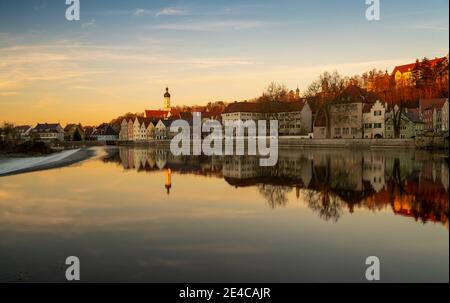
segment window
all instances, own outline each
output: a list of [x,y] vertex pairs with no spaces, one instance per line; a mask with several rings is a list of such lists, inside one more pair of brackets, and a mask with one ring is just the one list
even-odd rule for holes
[[358,129],[356,128],[352,128],[351,131],[352,135],[357,135],[358,131]]
[[381,123],[374,123],[374,128],[382,128],[382,127]]
[[372,128],[372,124],[371,123],[367,123],[363,126],[367,129],[368,129]]
[[339,136],[341,133],[341,129],[339,128],[335,128],[335,130],[334,131],[336,136]]
[[343,128],[343,135],[349,135],[349,128]]

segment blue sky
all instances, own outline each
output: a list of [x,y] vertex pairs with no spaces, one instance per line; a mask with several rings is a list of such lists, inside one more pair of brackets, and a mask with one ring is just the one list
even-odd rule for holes
[[449,31],[448,0],[413,1],[399,0],[381,0],[381,21],[369,23],[365,18],[366,0],[272,1],[205,1],[81,0],[81,19],[78,23],[65,21],[65,0],[0,0],[0,59],[0,99],[0,103],[6,110],[5,118],[12,119],[33,107],[35,119],[52,119],[51,113],[37,114],[49,107],[61,110],[74,103],[83,105],[84,112],[66,118],[92,122],[100,110],[102,120],[127,111],[141,111],[145,108],[161,107],[161,96],[166,84],[171,87],[174,104],[200,104],[215,100],[240,100],[258,96],[269,81],[283,82],[292,89],[299,85],[303,91],[321,72],[337,70],[346,75],[361,73],[372,68],[392,70],[395,65],[408,63],[418,57],[444,56],[448,53]]

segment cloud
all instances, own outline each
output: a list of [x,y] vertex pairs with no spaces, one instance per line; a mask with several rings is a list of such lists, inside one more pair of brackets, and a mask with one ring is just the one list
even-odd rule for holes
[[90,22],[84,23],[81,25],[83,29],[84,28],[89,28],[96,27],[96,20],[94,19],[93,18]]
[[135,10],[134,15],[139,17],[144,16],[152,16],[156,17],[165,16],[179,16],[186,15],[188,14],[187,10],[172,7],[168,7],[162,9],[158,11],[143,9],[144,8],[139,8]]
[[447,26],[431,25],[423,24],[419,24],[421,25],[417,25],[411,26],[415,29],[425,30],[442,31],[449,31],[449,27]]
[[231,30],[240,30],[260,28],[265,27],[271,26],[275,25],[272,23],[254,20],[229,20],[225,21],[215,21],[197,22],[171,23],[159,24],[151,27],[157,29],[168,30],[191,31],[208,31],[215,32]]
[[169,8],[165,8],[159,11],[155,14],[156,17],[163,16],[174,16],[187,15],[188,12],[186,10],[175,8],[167,7]]
[[140,9],[136,9],[136,11],[134,13],[135,16],[142,16],[151,15],[155,13],[153,11],[139,8]]

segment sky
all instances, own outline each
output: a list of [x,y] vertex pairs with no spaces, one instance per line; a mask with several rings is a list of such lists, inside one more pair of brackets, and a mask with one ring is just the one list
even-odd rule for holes
[[168,0],[81,0],[80,21],[66,21],[66,0],[0,0],[0,120],[32,125],[38,122],[80,123],[92,125],[111,120],[121,114],[161,108],[165,87],[169,86],[172,96],[172,105],[191,105],[219,101],[244,100],[259,96],[270,81],[283,83],[291,89],[299,87],[302,92],[324,71],[336,71],[348,76],[359,74],[374,68],[391,71],[397,65],[414,62],[416,58],[444,56],[449,52],[449,0],[381,0],[380,21],[369,21],[365,18],[367,6],[364,0],[251,0],[247,1],[197,0],[172,1]]

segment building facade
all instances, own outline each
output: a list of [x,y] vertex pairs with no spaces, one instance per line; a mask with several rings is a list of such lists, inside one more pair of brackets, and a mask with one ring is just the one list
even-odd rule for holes
[[375,103],[371,104],[368,103],[364,105],[363,112],[364,137],[364,138],[369,139],[375,139],[373,138],[379,139],[385,137],[385,118],[386,106],[382,104],[378,99]]
[[[424,123],[416,113],[410,112],[405,112],[401,114],[399,139],[409,139],[414,138],[424,130]],[[386,138],[390,139],[394,139],[395,137],[394,122],[392,118],[392,113],[386,116]]]
[[24,126],[17,126],[14,128],[15,132],[16,139],[22,141],[29,141],[31,138],[32,126],[26,125],[22,125]]
[[441,130],[444,131],[449,131],[449,101],[450,100],[446,99],[442,108],[442,123]]
[[236,102],[229,105],[221,115],[223,125],[227,121],[233,121],[240,120],[244,122],[250,120],[256,122],[260,120],[268,121],[273,120],[278,120],[279,135],[286,136],[307,135],[312,132],[312,111],[307,101],[298,101],[296,102],[262,102],[258,103],[250,102]]
[[37,124],[37,125],[32,131],[32,137],[34,140],[47,142],[58,141],[64,141],[64,134],[65,136],[64,130],[60,124],[59,123],[47,124],[49,123],[46,123],[42,124]]

